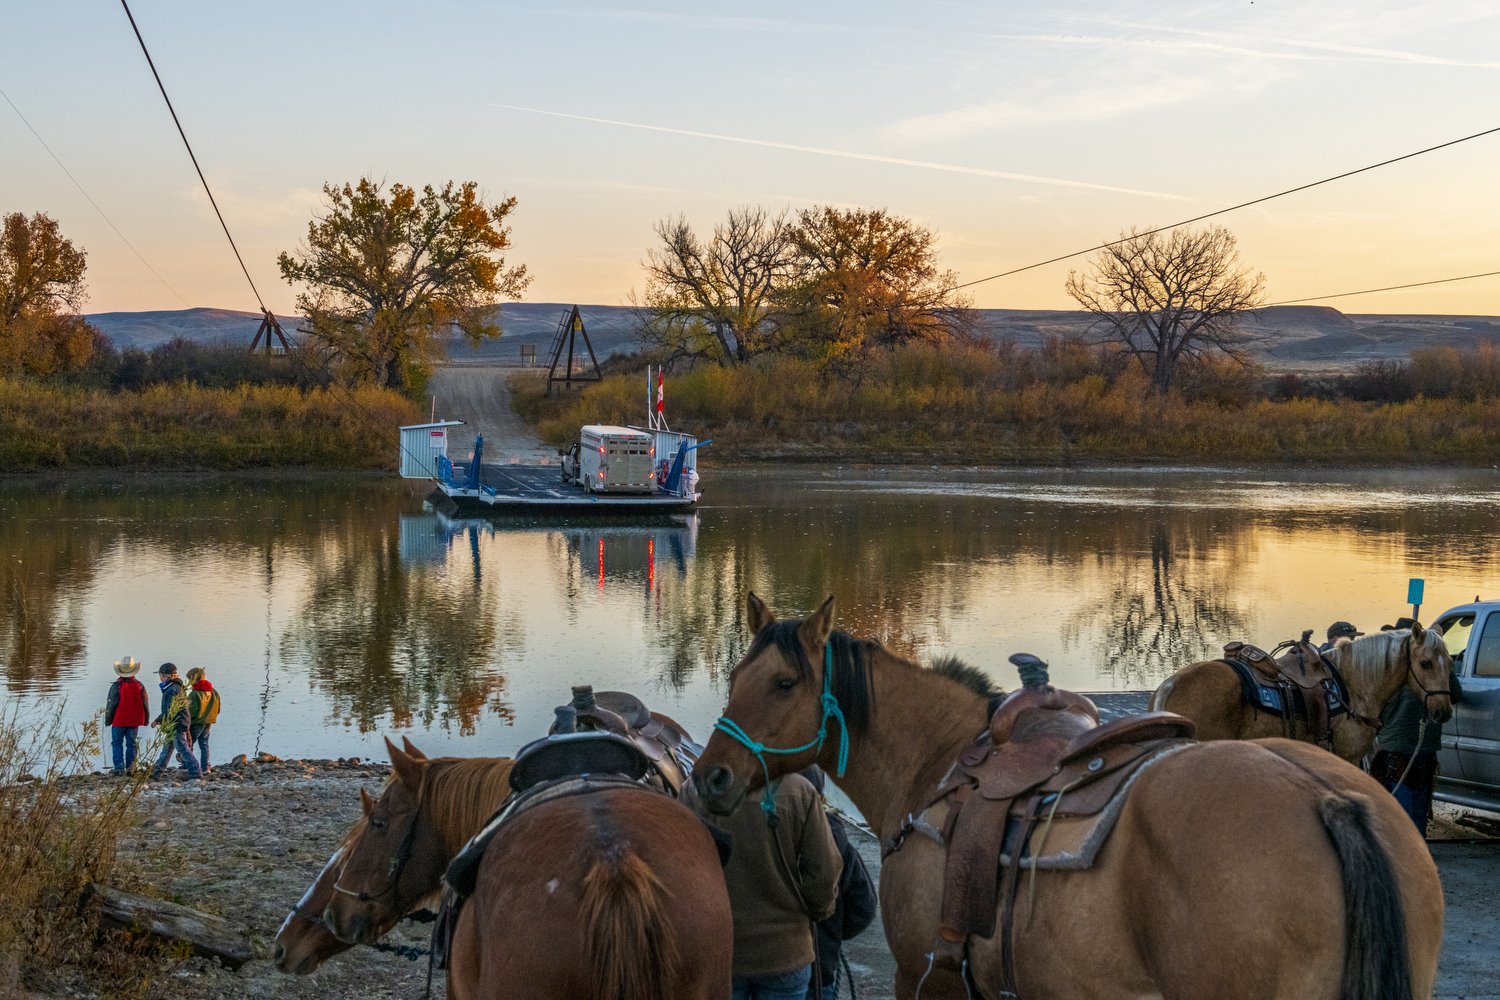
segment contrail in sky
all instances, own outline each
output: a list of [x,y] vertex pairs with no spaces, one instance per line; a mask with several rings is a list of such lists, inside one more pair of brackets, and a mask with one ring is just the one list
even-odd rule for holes
[[646,124],[607,119],[540,109],[492,103],[494,107],[526,113],[615,126],[847,159],[995,178],[1030,183],[1116,193],[1171,200],[1189,200],[1178,195],[1048,177],[1029,175],[983,168],[824,148]]

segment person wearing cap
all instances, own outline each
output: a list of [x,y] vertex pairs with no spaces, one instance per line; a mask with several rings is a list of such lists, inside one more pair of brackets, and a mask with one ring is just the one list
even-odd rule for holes
[[122,775],[134,766],[138,747],[138,728],[147,724],[148,718],[147,696],[144,686],[136,677],[141,663],[128,656],[123,660],[114,662],[115,681],[110,685],[103,722],[111,729],[111,761],[113,774]]
[[[833,914],[814,925],[814,941],[817,959],[815,981],[809,984],[806,1000],[834,1000],[838,997],[843,942],[860,934],[872,923],[878,910],[878,901],[873,884],[862,858],[850,840],[843,819],[828,807],[824,800],[825,815],[843,864],[837,887],[837,896]],[[808,779],[821,798],[824,794],[826,776],[818,765],[811,765],[798,772]]]
[[1345,637],[1352,639],[1364,635],[1361,631],[1357,630],[1353,624],[1347,621],[1340,620],[1333,623],[1327,629],[1327,641],[1318,647],[1320,653],[1330,651],[1338,639]]
[[202,772],[206,774],[211,771],[209,755],[209,738],[211,727],[217,720],[220,709],[220,696],[205,676],[205,671],[200,666],[188,670],[187,678],[191,691],[189,695],[189,710],[191,743],[199,753]]
[[187,698],[175,664],[167,661],[159,669],[161,700],[161,712],[151,723],[161,728],[166,741],[153,769],[152,779],[161,778],[174,749],[179,761],[193,779],[201,779],[202,773],[189,744],[190,718]]
[[[1404,684],[1382,709],[1369,769],[1370,773],[1393,795],[1425,838],[1431,814],[1431,804],[1438,768],[1437,755],[1441,747],[1442,725],[1429,722],[1424,700]],[[1453,702],[1462,700],[1462,688],[1455,669],[1450,668],[1449,691]],[[1381,627],[1386,632],[1410,629],[1416,624],[1412,618],[1400,617],[1395,624]]]

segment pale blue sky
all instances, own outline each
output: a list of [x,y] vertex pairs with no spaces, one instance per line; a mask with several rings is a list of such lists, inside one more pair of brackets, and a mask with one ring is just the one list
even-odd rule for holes
[[[990,3],[784,2],[556,6],[483,3],[236,3],[133,0],[131,7],[263,297],[278,311],[290,311],[294,292],[277,277],[275,253],[295,246],[320,202],[320,185],[369,175],[414,184],[473,178],[492,196],[517,195],[512,257],[535,275],[527,300],[617,304],[642,285],[641,263],[657,220],[681,212],[703,230],[744,202],[793,209],[821,202],[887,208],[937,229],[944,264],[968,280],[1090,246],[1133,226],[1161,225],[1500,124],[1500,4],[1481,2]],[[0,0],[0,86],[166,284],[158,280],[103,222],[6,103],[0,100],[0,211],[48,212],[89,252],[90,311],[255,305],[213,217],[118,2]],[[1275,301],[1500,269],[1500,134],[1224,217]],[[1500,313],[1500,277],[1331,302],[1347,312]],[[978,306],[1069,309],[1063,283],[1072,261],[975,287]]]

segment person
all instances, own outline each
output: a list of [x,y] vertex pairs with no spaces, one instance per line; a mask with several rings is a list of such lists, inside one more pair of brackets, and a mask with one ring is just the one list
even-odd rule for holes
[[815,956],[811,924],[833,914],[842,862],[818,795],[806,778],[792,772],[770,785],[774,811],[767,811],[761,795],[748,795],[736,811],[725,817],[706,816],[708,822],[731,837],[734,843],[724,870],[734,922],[732,970],[732,1000],[802,1000],[807,995]]
[[1345,637],[1352,639],[1364,635],[1361,631],[1357,630],[1353,624],[1347,621],[1340,620],[1333,623],[1329,626],[1326,633],[1327,641],[1317,648],[1320,653],[1328,652],[1333,648],[1338,638]]
[[195,747],[200,757],[202,773],[207,774],[212,771],[210,764],[209,737],[211,728],[218,718],[221,702],[219,694],[205,676],[205,671],[200,666],[189,669],[187,676],[191,691],[189,695],[189,713],[191,745]]
[[150,723],[161,728],[166,741],[152,772],[152,779],[160,779],[174,750],[180,763],[188,770],[191,779],[201,779],[201,771],[190,747],[190,720],[187,700],[175,664],[166,661],[159,668],[161,699],[161,713]]
[[111,761],[113,774],[122,775],[134,767],[138,746],[138,728],[147,724],[148,717],[147,696],[144,685],[135,677],[141,664],[130,657],[113,664],[116,680],[110,685],[105,709],[104,722],[111,729]]
[[[841,973],[842,944],[863,932],[872,922],[879,907],[873,884],[862,858],[850,840],[845,822],[838,814],[827,809],[825,799],[825,815],[842,861],[842,870],[838,883],[834,911],[830,916],[815,925],[814,932],[817,963],[821,981],[821,992],[816,981],[809,984],[805,1000],[837,1000]],[[825,776],[821,768],[813,765],[801,771],[822,798],[824,794]]]
[[[1397,799],[1424,838],[1431,815],[1431,805],[1437,771],[1437,754],[1441,747],[1441,725],[1428,720],[1424,699],[1405,685],[1383,708],[1375,741],[1375,751],[1370,763],[1370,773]],[[1450,668],[1449,689],[1452,702],[1462,700],[1462,690],[1456,672]],[[1393,625],[1383,626],[1382,631],[1412,628],[1413,619],[1402,617]]]

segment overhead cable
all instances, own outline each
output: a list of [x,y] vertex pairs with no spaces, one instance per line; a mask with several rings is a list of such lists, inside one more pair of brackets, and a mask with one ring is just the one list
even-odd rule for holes
[[1280,301],[1268,304],[1262,308],[1328,300],[1332,299],[1429,286],[1488,277],[1500,276],[1500,270],[1482,273],[1376,288]]
[[106,223],[141,262],[183,305],[191,308],[191,304],[158,272],[144,256],[124,235],[61,160],[26,117],[4,91],[0,88],[0,98],[3,98],[84,197]]
[[120,0],[124,9],[174,122],[226,236],[261,308],[263,314],[268,312],[227,226],[220,210],[188,140],[136,23],[128,6],[127,0]]
[[1301,185],[1194,217],[1073,252],[956,285],[954,289],[960,289],[1020,273],[1126,243],[1131,240],[1164,232],[1343,179],[1465,142],[1500,132],[1500,126],[1489,129]]

